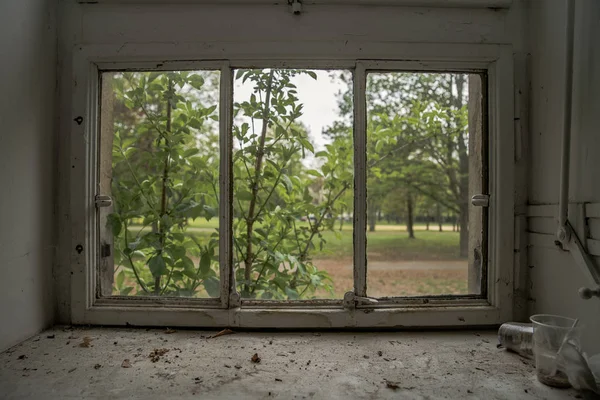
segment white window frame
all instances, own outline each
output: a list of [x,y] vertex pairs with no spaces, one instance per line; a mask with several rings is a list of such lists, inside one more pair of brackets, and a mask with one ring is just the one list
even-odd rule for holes
[[[217,327],[227,326],[281,328],[428,327],[494,325],[510,320],[513,314],[514,173],[513,94],[513,64],[511,47],[507,45],[479,44],[363,43],[358,47],[336,42],[300,43],[222,44],[215,46],[179,46],[175,44],[134,44],[125,48],[109,45],[77,46],[74,50],[70,186],[71,246],[68,250],[71,261],[71,317],[74,324]],[[346,69],[354,69],[355,153],[362,156],[355,159],[355,239],[354,262],[355,294],[363,297],[366,280],[366,221],[358,217],[366,215],[366,116],[365,91],[367,70],[385,70],[487,72],[488,158],[490,204],[488,212],[487,298],[461,297],[428,300],[405,298],[379,304],[344,308],[341,300],[278,302],[240,300],[234,289],[232,258],[232,181],[231,177],[233,77],[231,72],[234,68],[279,67]],[[95,204],[98,165],[99,71],[124,69],[165,70],[200,69],[221,69],[220,128],[220,266],[221,292],[219,299],[97,298],[95,273],[99,250]]]

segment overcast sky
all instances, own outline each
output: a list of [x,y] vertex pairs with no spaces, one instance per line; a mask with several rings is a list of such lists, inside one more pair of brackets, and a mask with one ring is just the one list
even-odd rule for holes
[[[313,70],[317,76],[316,80],[306,74],[299,75],[292,78],[291,82],[296,85],[299,102],[304,105],[303,114],[299,119],[308,129],[311,140],[315,147],[315,151],[322,150],[326,140],[322,134],[323,128],[331,125],[338,117],[337,94],[340,90],[344,90],[346,85],[341,79],[331,77],[329,71],[321,70]],[[247,80],[243,85],[241,80],[234,80],[234,102],[248,101],[253,91],[253,82]],[[260,128],[259,121],[255,121],[255,128],[258,132]]]

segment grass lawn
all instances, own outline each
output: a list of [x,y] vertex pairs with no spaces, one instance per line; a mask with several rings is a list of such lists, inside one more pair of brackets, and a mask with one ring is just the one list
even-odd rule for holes
[[[424,225],[415,226],[415,233],[416,239],[409,239],[404,225],[395,225],[384,224],[376,226],[375,232],[367,232],[367,246],[369,258],[375,260],[382,259],[405,260],[447,260],[458,259],[459,233],[451,231],[451,225],[444,226],[445,231],[439,232],[436,226],[431,226],[432,230],[426,231]],[[352,256],[353,244],[353,235],[351,223],[345,223],[341,231],[338,231],[340,238],[334,232],[325,232],[323,236],[327,242],[321,250],[317,249],[319,244],[315,241],[317,248],[313,250],[311,256],[316,259],[335,258]],[[207,221],[203,219],[198,219],[189,223],[188,232],[199,238],[208,237],[218,226],[217,218]],[[309,225],[305,222],[298,222],[297,227]]]
[[[415,226],[415,239],[409,239],[404,225],[381,224],[376,226],[375,232],[367,232],[367,256],[371,266],[368,270],[368,295],[376,297],[452,294],[467,294],[467,260],[459,258],[459,232],[452,232],[452,226],[444,226],[444,231],[438,232],[438,225],[431,225],[431,230],[427,231],[424,225]],[[345,291],[352,290],[353,284],[352,262],[353,248],[352,223],[345,223],[342,230],[337,233],[327,232],[323,233],[326,243],[321,251],[316,240],[317,248],[312,251],[311,256],[316,266],[328,272],[334,283],[334,295],[323,292],[317,292],[318,298],[342,298]],[[218,219],[207,221],[202,218],[190,222],[187,232],[201,240],[209,237],[218,227]],[[445,269],[427,268],[428,262],[438,264],[447,263],[453,267]],[[425,268],[405,268],[406,263],[416,264]],[[374,267],[379,264],[389,266],[383,269]],[[299,221],[298,226],[308,225]]]

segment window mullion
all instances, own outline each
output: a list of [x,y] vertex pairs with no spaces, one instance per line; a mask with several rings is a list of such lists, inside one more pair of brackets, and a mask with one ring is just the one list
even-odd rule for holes
[[232,224],[233,207],[232,194],[233,189],[232,162],[232,118],[233,96],[233,84],[232,71],[227,61],[221,66],[220,85],[220,94],[219,127],[220,146],[219,191],[220,195],[219,202],[219,254],[220,276],[220,296],[223,306],[229,306],[230,295],[235,292],[235,283],[232,258],[233,241]]
[[366,259],[366,227],[367,223],[366,206],[366,100],[366,74],[364,65],[358,61],[355,69],[353,82],[354,118],[353,130],[354,144],[354,241],[353,245],[354,247],[353,267],[354,273],[354,291],[356,296],[366,296],[366,270],[367,266]]

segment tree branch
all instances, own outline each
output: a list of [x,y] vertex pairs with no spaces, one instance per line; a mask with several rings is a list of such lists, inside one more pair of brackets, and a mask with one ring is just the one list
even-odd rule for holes
[[[264,103],[263,120],[259,145],[256,153],[255,174],[251,189],[251,197],[247,220],[247,243],[246,254],[244,262],[245,266],[245,278],[246,282],[250,281],[252,257],[252,244],[253,228],[255,220],[255,215],[254,215],[258,194],[258,181],[261,173],[264,151],[265,142],[270,114],[270,103],[274,73],[274,69],[271,69],[267,83],[266,92],[266,98]],[[247,282],[245,285],[245,291],[248,292],[249,288]]]

